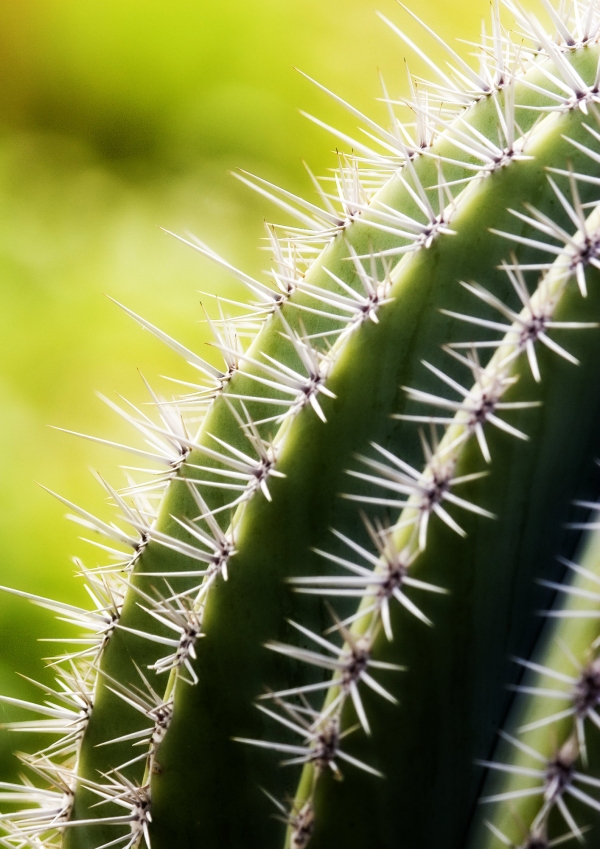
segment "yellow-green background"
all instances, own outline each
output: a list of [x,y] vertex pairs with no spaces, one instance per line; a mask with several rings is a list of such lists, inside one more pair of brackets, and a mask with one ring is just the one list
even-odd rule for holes
[[[0,15],[0,583],[74,601],[83,599],[81,583],[73,578],[72,555],[81,554],[90,566],[99,560],[96,551],[78,540],[78,529],[63,519],[64,508],[35,485],[34,480],[107,517],[102,492],[88,471],[95,467],[117,486],[124,480],[118,466],[126,457],[50,429],[51,424],[117,439],[128,438],[127,428],[95,397],[95,390],[143,403],[146,399],[137,368],[166,393],[172,390],[158,375],[193,378],[191,370],[122,313],[102,294],[109,293],[208,357],[198,289],[235,296],[240,293],[225,274],[158,228],[194,232],[235,263],[257,274],[268,258],[257,250],[265,217],[279,217],[267,203],[227,174],[240,166],[300,193],[311,193],[300,159],[305,158],[318,174],[335,165],[334,139],[299,115],[300,107],[354,134],[357,122],[294,71],[296,65],[372,115],[384,120],[376,69],[383,70],[392,95],[407,95],[404,46],[375,15],[376,8],[390,16],[436,55],[436,48],[393,0],[82,0],[1,0]],[[50,680],[39,657],[53,652],[35,638],[58,632],[49,615],[3,594],[0,598],[0,693],[30,697],[34,691],[15,671]],[[449,39],[476,39],[487,1],[420,0],[415,9]],[[0,731],[0,768],[8,769],[8,747],[16,741]],[[424,66],[409,55],[413,72],[424,72]],[[1,721],[10,711],[0,706]]]

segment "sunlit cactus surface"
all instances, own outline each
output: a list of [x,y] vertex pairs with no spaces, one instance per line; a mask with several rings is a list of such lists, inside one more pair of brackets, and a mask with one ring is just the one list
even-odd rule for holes
[[388,24],[399,37],[399,55],[414,55],[431,80],[409,78],[409,99],[382,86],[387,122],[381,125],[332,94],[361,123],[355,139],[313,118],[336,137],[338,168],[324,179],[310,175],[315,193],[305,200],[245,172],[239,178],[273,202],[287,223],[266,225],[272,273],[262,281],[237,270],[198,239],[180,240],[230,271],[248,290],[247,305],[216,297],[207,306],[221,367],[217,368],[126,307],[132,319],[182,355],[198,374],[177,399],[150,392],[150,405],[109,404],[136,429],[131,446],[107,443],[130,453],[126,480],[100,481],[119,515],[108,524],[59,496],[96,547],[94,560],[77,565],[91,599],[89,610],[18,591],[65,622],[63,655],[51,657],[55,687],[41,687],[39,703],[1,696],[9,729],[32,732],[21,784],[2,784],[1,844],[10,849],[305,849],[544,849],[561,844],[600,846],[600,473],[595,462],[600,453],[600,1],[542,0],[536,15],[507,0],[501,10],[495,1],[480,45],[454,49],[423,24],[423,45],[413,43],[401,29],[412,13],[400,7]]

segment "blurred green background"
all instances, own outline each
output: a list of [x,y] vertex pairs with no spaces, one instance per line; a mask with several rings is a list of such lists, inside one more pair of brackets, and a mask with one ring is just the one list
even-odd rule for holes
[[[77,527],[63,519],[64,508],[33,483],[37,480],[103,517],[108,515],[101,490],[87,469],[99,469],[114,485],[122,484],[121,455],[48,428],[52,424],[117,440],[129,438],[126,428],[93,393],[122,394],[139,404],[146,400],[137,368],[164,392],[172,391],[158,375],[194,379],[190,369],[122,313],[103,294],[110,294],[209,358],[198,289],[236,297],[241,293],[224,273],[159,229],[194,232],[233,262],[257,275],[267,259],[257,250],[265,219],[279,214],[227,173],[239,166],[303,194],[312,191],[300,161],[304,157],[318,174],[335,165],[334,139],[299,115],[299,107],[353,134],[357,122],[294,71],[297,66],[383,122],[377,69],[382,69],[392,95],[407,95],[405,47],[374,14],[378,8],[435,53],[435,47],[394,0],[170,0],[2,0],[0,7],[0,478],[0,583],[67,600],[83,600],[81,583],[73,579],[72,555],[81,555],[90,566],[98,562],[98,552],[79,540]],[[35,639],[60,632],[50,615],[6,595],[0,595],[0,692],[30,698],[35,690],[14,673],[52,680],[40,657],[53,651]],[[419,0],[415,10],[448,39],[477,39],[487,0]],[[23,742],[0,731],[0,771],[10,774],[16,764],[8,749]],[[424,72],[423,66],[409,55],[411,72]],[[0,705],[0,721],[13,714]]]

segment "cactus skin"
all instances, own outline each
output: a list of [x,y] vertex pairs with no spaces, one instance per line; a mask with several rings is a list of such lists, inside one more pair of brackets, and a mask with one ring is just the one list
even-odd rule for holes
[[[563,692],[579,685],[572,659],[593,665],[598,635],[600,538],[584,521],[599,494],[592,461],[600,454],[600,214],[600,118],[598,85],[600,8],[595,1],[555,13],[552,37],[510,2],[506,4],[534,42],[510,48],[495,7],[486,74],[467,70],[454,55],[462,90],[440,70],[430,98],[415,101],[419,137],[411,145],[397,128],[382,132],[382,154],[354,145],[366,162],[341,159],[339,182],[343,213],[299,205],[299,226],[316,232],[273,236],[275,289],[241,275],[255,301],[256,336],[245,353],[237,346],[235,320],[215,325],[225,364],[221,374],[156,330],[200,371],[202,380],[189,417],[202,425],[184,428],[173,406],[154,396],[158,425],[140,413],[131,414],[146,441],[137,453],[165,467],[156,519],[148,519],[147,490],[137,489],[135,503],[107,488],[131,531],[122,532],[78,511],[79,519],[123,551],[120,564],[85,573],[98,601],[95,617],[32,597],[87,628],[93,643],[80,658],[70,644],[58,678],[80,694],[68,703],[79,718],[46,711],[50,733],[60,720],[68,738],[29,761],[57,792],[31,814],[31,788],[3,787],[2,800],[22,803],[22,813],[6,814],[4,845],[93,849],[108,846],[322,849],[329,847],[488,849],[504,845],[543,849],[565,834],[596,846],[600,837],[600,738],[590,706],[546,723],[570,698],[545,693],[560,678]],[[580,544],[582,569],[566,568],[557,556],[572,558]],[[382,186],[376,193],[357,188],[361,172]],[[395,564],[396,597],[379,576]],[[359,565],[375,571],[358,581]],[[325,246],[312,261],[311,246]]]

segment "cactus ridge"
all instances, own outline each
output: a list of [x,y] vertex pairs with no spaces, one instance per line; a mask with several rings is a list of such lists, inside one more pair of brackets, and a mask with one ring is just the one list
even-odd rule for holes
[[[77,562],[93,602],[91,611],[17,591],[85,633],[65,640],[66,653],[54,659],[57,689],[44,688],[44,705],[0,696],[2,702],[45,718],[8,723],[9,728],[57,737],[34,755],[21,756],[36,780],[0,788],[0,799],[21,809],[1,816],[5,846],[127,847],[143,845],[276,846],[285,839],[268,806],[286,823],[286,846],[396,846],[400,835],[418,847],[432,846],[443,833],[450,847],[500,844],[541,848],[569,838],[587,839],[580,812],[598,811],[597,749],[584,724],[597,724],[597,530],[591,522],[572,523],[589,535],[581,566],[569,565],[565,584],[556,568],[543,578],[544,597],[529,588],[539,573],[513,552],[519,533],[525,546],[559,543],[548,528],[506,532],[506,544],[493,527],[518,516],[523,480],[507,495],[511,469],[529,468],[539,453],[538,489],[552,491],[552,516],[563,516],[565,494],[573,493],[588,511],[598,506],[576,494],[577,475],[595,447],[593,413],[564,415],[581,438],[556,468],[549,460],[563,433],[558,423],[541,427],[543,407],[556,411],[558,397],[581,403],[590,393],[596,344],[593,319],[599,314],[600,224],[595,188],[599,184],[600,10],[596,1],[543,5],[555,31],[549,36],[534,16],[505,0],[518,28],[515,35],[506,30],[493,3],[491,36],[484,35],[476,71],[426,26],[427,33],[450,54],[449,71],[441,69],[392,22],[384,20],[432,70],[434,83],[412,86],[413,129],[400,123],[384,85],[391,129],[383,128],[336,96],[365,126],[369,145],[332,130],[354,153],[340,156],[334,180],[312,178],[321,207],[245,173],[238,176],[296,220],[294,226],[266,227],[274,262],[270,286],[234,268],[198,239],[180,239],[234,273],[253,299],[249,310],[217,298],[219,318],[210,322],[224,367],[217,369],[128,308],[124,310],[183,357],[201,376],[177,405],[148,389],[158,419],[131,405],[108,404],[143,435],[144,449],[101,441],[152,464],[150,476],[131,478],[123,491],[100,480],[125,525],[104,522],[59,496],[111,561],[92,570]],[[458,651],[468,630],[447,621],[460,602],[457,572],[444,563],[443,546],[465,560],[464,580],[478,583],[471,553],[487,543],[511,554],[510,575],[524,624],[518,634],[494,620],[486,635],[497,638],[496,669],[482,674],[482,694],[468,704],[477,734],[463,753],[441,735],[456,760],[457,777],[439,822],[424,824],[408,801],[398,821],[383,815],[370,839],[368,820],[357,826],[355,798],[374,804],[399,790],[390,777],[383,792],[372,783],[398,766],[410,747],[409,732],[370,696],[414,714],[407,687],[434,670],[428,653],[441,629]],[[484,734],[476,710],[499,674],[507,646],[519,651],[524,671],[497,754],[489,733],[502,725],[510,703],[497,691]],[[274,770],[272,750],[302,768],[300,783]],[[557,595],[542,632],[529,620],[537,602]],[[492,476],[480,466],[498,453],[508,459]],[[374,763],[356,737],[356,726],[373,739]],[[489,613],[491,589],[472,589]],[[475,755],[491,789],[479,792]],[[420,786],[409,768],[397,787]],[[438,344],[444,346],[445,365],[430,362]],[[472,809],[478,797],[487,803],[485,819]],[[564,492],[553,494],[558,468],[564,478]],[[430,638],[411,630],[434,623]],[[579,664],[579,675],[565,671],[565,660]],[[498,610],[511,611],[502,592]]]
[[[482,344],[496,348],[485,369],[476,357],[477,342],[469,343],[472,358],[464,357],[448,347],[446,352],[462,361],[477,380],[469,391],[429,364],[424,364],[462,397],[459,403],[407,388],[413,399],[456,411],[453,418],[436,418],[435,422],[448,425],[440,441],[432,424],[433,447],[423,438],[426,465],[420,473],[381,446],[373,445],[380,458],[357,458],[379,476],[348,470],[353,477],[365,479],[402,498],[347,496],[359,502],[402,508],[397,521],[387,528],[376,529],[364,518],[380,559],[341,534],[336,534],[373,568],[318,552],[356,576],[302,577],[292,581],[303,591],[320,595],[349,595],[360,598],[358,610],[343,622],[335,621],[345,641],[337,660],[293,646],[267,645],[275,651],[285,652],[301,662],[319,665],[334,672],[321,712],[315,712],[309,731],[311,744],[300,757],[283,763],[307,763],[294,809],[305,810],[312,807],[320,772],[327,767],[337,773],[336,756],[365,769],[369,768],[330,746],[327,759],[322,753],[324,740],[338,733],[346,700],[350,698],[365,733],[371,732],[357,686],[362,682],[395,704],[396,699],[368,675],[367,668],[402,668],[370,659],[380,629],[392,640],[389,612],[390,599],[394,598],[426,624],[433,624],[399,589],[405,584],[439,592],[445,591],[408,577],[425,546],[430,515],[435,514],[451,529],[464,537],[464,531],[441,505],[444,500],[488,518],[496,518],[488,511],[452,494],[452,486],[485,476],[486,471],[453,477],[466,441],[475,437],[485,461],[492,462],[484,432],[487,421],[524,440],[527,436],[496,416],[496,410],[537,406],[537,402],[500,402],[503,392],[515,382],[521,360],[525,359],[537,383],[541,378],[534,345],[538,340],[569,362],[577,364],[573,357],[546,335],[546,328],[571,329],[598,328],[598,323],[552,322],[553,313],[575,273],[574,258],[579,256],[580,246],[595,236],[600,226],[598,205],[586,219],[575,182],[571,174],[572,207],[550,178],[552,187],[580,227],[541,278],[536,291],[530,296],[520,266],[504,267],[523,306],[519,315],[481,287],[464,284],[475,296],[491,303],[512,325],[494,324],[494,329],[505,332],[501,341]],[[566,808],[562,793],[555,793],[535,817],[530,837],[542,830],[554,804],[559,806],[574,834],[582,834]],[[292,709],[282,698],[323,689],[321,683],[268,694],[288,716]],[[571,678],[570,682],[585,705],[598,703],[594,697],[581,694],[582,684]],[[333,655],[337,647],[302,628],[312,640]],[[572,587],[545,581],[545,585],[568,594],[578,594]],[[485,320],[444,311],[457,319],[490,326]],[[297,823],[291,822],[290,846],[298,846]],[[550,722],[579,713],[575,707],[551,717]],[[578,277],[580,293],[585,297],[585,262]],[[292,751],[290,747],[258,741],[246,741],[284,751]],[[576,728],[578,751],[582,748],[583,734],[580,717]],[[490,797],[486,801],[511,799],[519,795],[509,792]],[[528,730],[550,724],[546,718],[521,728]],[[579,791],[581,801],[598,808],[597,802]],[[410,420],[431,424],[431,417],[409,416]],[[510,769],[505,765],[482,761],[487,768]],[[295,731],[307,739],[306,728],[296,723]],[[269,715],[291,728],[289,721],[269,711]],[[581,780],[600,785],[600,781],[575,773]],[[521,750],[524,744],[513,741]]]

